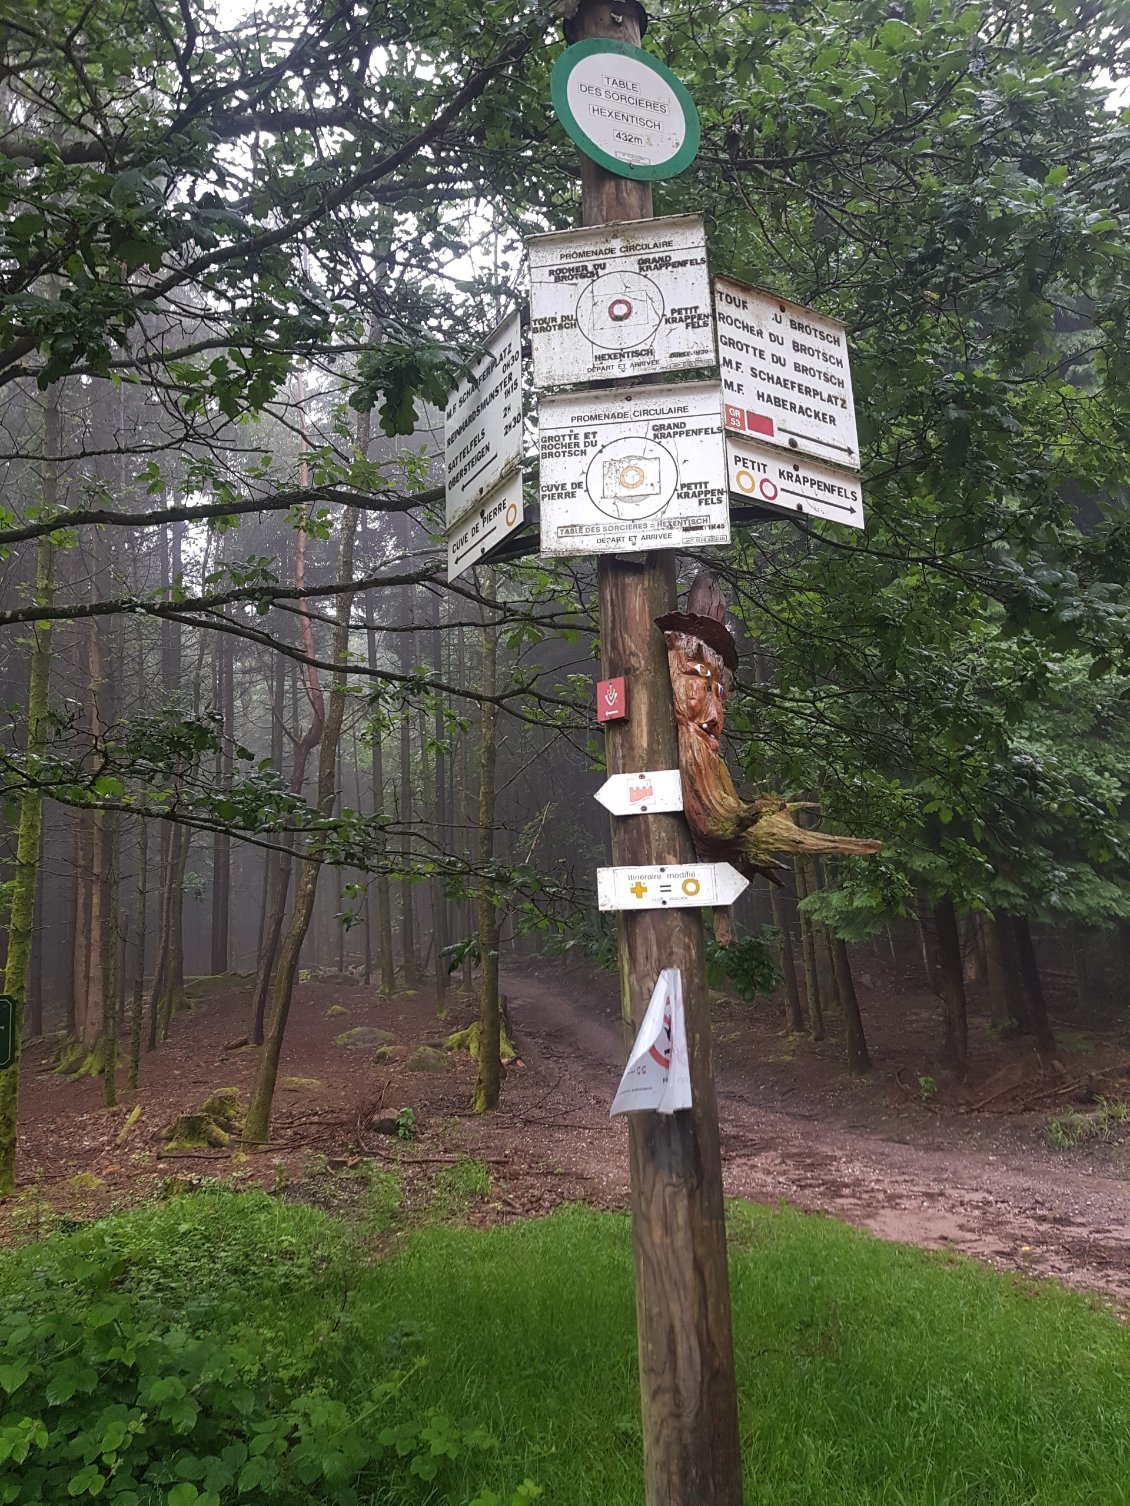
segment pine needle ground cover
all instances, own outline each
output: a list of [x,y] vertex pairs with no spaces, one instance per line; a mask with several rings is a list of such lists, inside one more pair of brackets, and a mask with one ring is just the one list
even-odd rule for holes
[[[0,1259],[0,1502],[25,1503],[100,1497],[119,1506],[289,1506],[293,1502],[372,1506],[510,1506],[535,1499],[564,1506],[640,1506],[642,1499],[630,1242],[626,1218],[579,1209],[486,1231],[429,1225],[375,1259],[370,1236],[321,1213],[267,1196],[205,1190],[47,1240]],[[905,1506],[1064,1506],[1130,1503],[1130,1336],[1117,1319],[1080,1296],[999,1276],[971,1262],[883,1244],[827,1219],[734,1204],[730,1209],[734,1311],[748,1506]]]

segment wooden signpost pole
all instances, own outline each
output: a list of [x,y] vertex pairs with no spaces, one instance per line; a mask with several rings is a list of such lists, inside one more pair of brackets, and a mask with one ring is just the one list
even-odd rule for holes
[[[633,1041],[659,974],[664,967],[678,967],[682,974],[694,1108],[668,1115],[645,1112],[629,1114],[631,1185],[647,1506],[740,1506],[742,1490],[718,1124],[713,1072],[702,916],[698,910],[651,910],[619,915],[619,960],[626,1043]],[[665,646],[654,620],[676,606],[674,554],[662,551],[644,556],[601,556],[598,567],[603,676],[628,678],[630,719],[606,724],[607,769],[610,774],[676,768],[678,752]],[[681,813],[640,815],[612,821],[613,862],[617,865],[683,864],[696,859],[691,837]],[[609,172],[582,155],[582,213],[585,226],[652,217],[652,186]],[[645,16],[634,0],[582,0],[566,30],[569,42],[601,37],[639,46]]]

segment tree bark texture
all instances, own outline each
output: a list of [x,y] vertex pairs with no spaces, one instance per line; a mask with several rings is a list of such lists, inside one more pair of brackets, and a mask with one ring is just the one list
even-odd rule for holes
[[142,817],[140,829],[137,879],[137,920],[135,942],[134,970],[129,1014],[130,1040],[127,1074],[127,1088],[136,1091],[138,1084],[142,1029],[144,982],[147,933],[147,907],[149,822]]
[[[442,698],[437,690],[434,694],[433,729],[433,840],[446,852],[450,844],[445,786],[445,759],[443,751],[445,730]],[[447,944],[446,899],[441,878],[434,874],[429,883],[433,940],[433,963],[437,997],[437,1012],[445,1014],[448,979],[447,961],[442,952]],[[442,648],[439,598],[433,596],[430,609],[432,619],[431,642],[432,668],[438,679],[443,679]]]
[[[472,796],[468,737],[465,732],[460,738],[459,757],[460,787],[459,821],[460,833],[459,847],[462,857],[469,864],[471,855],[470,833]],[[467,689],[466,643],[464,629],[460,624],[457,640],[457,667],[458,683],[461,689]],[[466,948],[462,968],[462,991],[469,995],[472,987],[472,965],[470,948]],[[464,901],[462,911],[462,930],[465,937],[470,935],[471,925],[471,908],[468,901]]]
[[[245,1144],[264,1144],[268,1141],[273,1100],[284,1036],[302,947],[314,909],[320,866],[316,856],[308,852],[301,862],[291,920],[281,945],[271,985],[263,1049],[243,1133]],[[334,670],[318,757],[316,804],[319,814],[329,817],[335,804],[337,753],[345,707],[347,676],[343,668]],[[332,642],[332,663],[343,666],[347,662],[353,593],[349,590],[337,594]],[[358,517],[357,508],[347,507],[342,514],[338,580],[348,582],[353,574],[353,549]]]
[[829,941],[837,988],[845,1025],[846,1060],[849,1071],[855,1074],[863,1074],[870,1070],[871,1066],[865,1035],[846,944],[842,939],[829,932]]
[[[799,912],[809,1034],[812,1040],[821,1041],[826,1038],[813,921],[801,907]],[[794,859],[794,881],[798,904],[809,896],[807,866],[804,859],[798,855]]]
[[1027,916],[1008,916],[1007,920],[1031,1031],[1041,1058],[1051,1061],[1056,1051],[1055,1037],[1049,1018],[1029,922]]
[[[371,764],[370,768],[373,818],[379,833],[377,840],[378,869],[375,880],[376,900],[376,934],[382,993],[388,996],[395,991],[396,981],[393,936],[391,891],[387,862],[387,841],[383,829],[386,812],[383,738],[384,734],[384,713],[378,709],[371,720]],[[365,615],[367,646],[367,662],[370,669],[376,668],[376,638],[371,593],[365,593]]]
[[[214,703],[220,718],[220,740],[217,748],[214,771],[217,789],[230,789],[233,773],[232,743],[234,736],[234,640],[227,632],[218,632],[215,643]],[[213,869],[211,935],[211,971],[214,975],[226,973],[230,965],[231,835],[225,831],[217,831],[213,837]]]
[[[702,918],[697,910],[627,912],[619,915],[621,996],[626,1046],[635,1038],[660,970],[675,965],[682,974],[694,1108],[671,1116],[640,1112],[628,1116],[633,1199],[641,1384],[644,1410],[645,1482],[648,1503],[736,1503],[741,1497],[721,1170]],[[642,564],[603,557],[599,563],[603,677],[627,675],[631,683],[631,717],[605,730],[608,773],[673,766],[677,745],[663,641],[652,623],[675,602],[674,557],[658,553]],[[694,845],[683,817],[673,814],[613,821],[613,860],[621,866],[694,862]]]
[[933,966],[934,982],[943,1006],[942,1061],[961,1072],[965,1068],[968,1050],[967,1006],[959,929],[952,900],[947,896],[943,896],[930,906],[934,949]]
[[[486,875],[494,856],[497,706],[487,698],[497,694],[498,627],[491,608],[484,603],[482,637],[480,752],[479,757],[478,857],[480,891],[477,903],[480,964],[480,1028],[478,1077],[472,1107],[478,1112],[493,1110],[498,1104],[500,1089],[500,1010],[498,988],[499,910]],[[488,602],[495,598],[495,570],[488,566],[482,572],[481,592]]]
[[982,920],[982,933],[986,957],[986,973],[992,1021],[995,1027],[1003,1032],[1007,1030],[1018,1032],[1022,1029],[1023,1003],[1017,999],[1019,988],[1014,962],[1010,962],[1010,943],[1004,932],[1003,917],[986,915]]
[[770,885],[770,898],[773,922],[780,936],[780,950],[784,995],[786,1028],[791,1033],[802,1033],[805,1029],[792,939],[785,902],[778,886]]
[[[0,1197],[9,1195],[14,1188],[18,1125],[17,1112],[24,1009],[31,953],[36,889],[39,866],[43,797],[30,785],[20,799],[15,860],[11,882],[8,924],[8,942],[4,973],[4,992],[15,1000],[14,1053],[11,1065],[0,1073]],[[25,753],[30,774],[43,755],[47,741],[51,660],[51,626],[49,620],[32,624]],[[43,605],[51,601],[53,561],[53,548],[46,536],[36,543],[36,600]],[[51,457],[58,453],[58,395],[54,389],[48,401],[44,443],[45,456]]]
[[[402,833],[402,866],[406,876],[400,884],[401,912],[400,918],[401,972],[405,988],[411,990],[417,987],[417,968],[414,914],[415,886],[411,879],[412,863],[413,780],[412,776],[411,713],[406,706],[402,714],[399,741],[399,817]],[[398,635],[401,673],[408,674],[413,667],[415,635],[411,627],[414,611],[414,591],[409,587],[404,594],[407,627]]]
[[[294,861],[293,839],[288,837],[282,845],[275,868],[273,893],[257,961],[256,980],[252,998],[249,1037],[253,1045],[263,1044],[269,992],[280,946]],[[311,721],[306,731],[294,746],[289,789],[291,796],[302,795],[310,753],[322,742],[325,723],[325,705],[317,670],[310,664],[303,667],[303,684],[311,714]],[[302,525],[298,527],[295,555],[295,585],[301,591],[305,583],[306,532]],[[308,659],[314,659],[315,649],[312,626],[307,613],[299,613],[301,646]],[[304,461],[299,475],[306,473]]]

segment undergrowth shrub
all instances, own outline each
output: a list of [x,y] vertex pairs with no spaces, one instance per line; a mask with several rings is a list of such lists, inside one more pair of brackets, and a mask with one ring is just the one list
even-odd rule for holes
[[[392,1354],[380,1375],[354,1357],[347,1288],[340,1290],[345,1242],[338,1226],[308,1210],[284,1210],[269,1196],[210,1192],[172,1201],[163,1209],[111,1220],[6,1258],[0,1270],[0,1502],[19,1506],[97,1497],[124,1506],[301,1506],[322,1501],[339,1506],[428,1500],[455,1463],[465,1466],[495,1447],[485,1429],[458,1424],[437,1408],[407,1416],[401,1391],[421,1361]],[[532,1501],[535,1488],[528,1481],[509,1502]],[[314,1305],[303,1305],[302,1290],[315,1291]],[[504,1501],[486,1490],[482,1502]]]
[[728,982],[741,999],[750,1003],[757,995],[770,996],[780,984],[779,949],[780,935],[772,926],[762,926],[758,932],[737,936],[726,948],[720,947],[708,931],[706,938],[708,981],[712,987],[720,988]]

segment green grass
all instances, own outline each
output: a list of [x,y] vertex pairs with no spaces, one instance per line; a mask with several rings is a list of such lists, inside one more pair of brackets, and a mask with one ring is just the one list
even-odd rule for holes
[[[459,1451],[430,1484],[402,1472],[358,1497],[363,1506],[463,1506],[485,1484],[508,1494],[526,1476],[541,1484],[545,1506],[642,1506],[630,1234],[626,1218],[577,1208],[491,1230],[431,1226],[412,1233],[394,1257],[367,1263],[351,1233],[329,1216],[267,1197],[211,1191],[113,1218],[0,1259],[0,1305],[13,1302],[32,1275],[74,1291],[104,1266],[138,1309],[168,1309],[170,1325],[254,1336],[276,1372],[354,1406],[383,1377],[399,1377],[379,1421],[428,1418],[433,1408],[456,1424],[486,1427],[498,1446]],[[729,1211],[734,1316],[747,1506],[1112,1506],[1130,1502],[1130,1335],[1115,1318],[1077,1294],[992,1273],[970,1261],[883,1244],[831,1220],[734,1204]],[[342,1495],[319,1482],[302,1499],[336,1506]],[[453,1180],[461,1195],[478,1194],[468,1163]],[[372,1194],[381,1206],[391,1196],[383,1185]]]
[[491,1188],[490,1168],[483,1161],[468,1157],[461,1157],[437,1173],[432,1182],[432,1199],[427,1218],[429,1222],[450,1222],[460,1219],[474,1203],[489,1195]]
[[1092,1111],[1085,1113],[1076,1109],[1068,1109],[1057,1115],[1050,1116],[1045,1126],[1045,1139],[1051,1148],[1059,1150],[1071,1149],[1086,1141],[1095,1139],[1105,1142],[1114,1138],[1117,1128],[1126,1125],[1129,1107],[1121,1100],[1109,1100],[1099,1096]]

